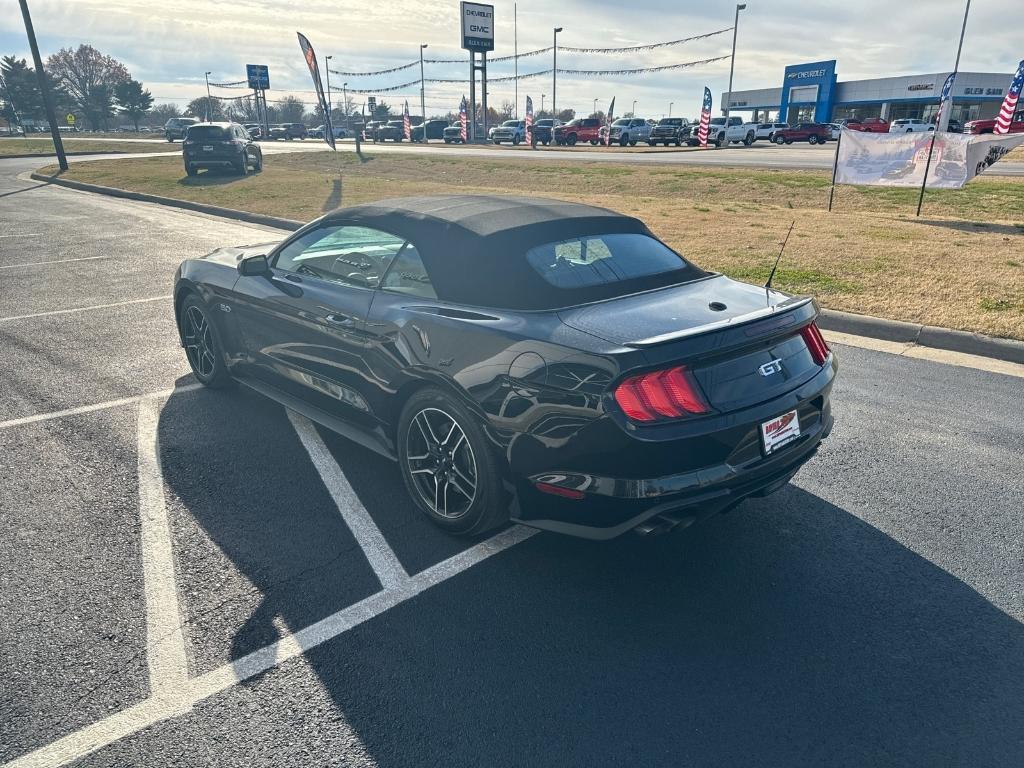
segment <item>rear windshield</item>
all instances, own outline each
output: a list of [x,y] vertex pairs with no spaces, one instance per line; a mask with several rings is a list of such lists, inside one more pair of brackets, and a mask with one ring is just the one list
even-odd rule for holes
[[678,126],[682,126],[682,118],[663,118],[659,121],[659,125]]
[[203,125],[194,125],[188,128],[188,138],[193,140],[214,139],[230,138],[230,134],[223,128],[219,126]]
[[569,290],[602,286],[676,272],[690,267],[683,258],[660,242],[646,235],[630,233],[617,233],[576,238],[550,243],[530,249],[527,253],[527,259],[532,268],[551,286]]

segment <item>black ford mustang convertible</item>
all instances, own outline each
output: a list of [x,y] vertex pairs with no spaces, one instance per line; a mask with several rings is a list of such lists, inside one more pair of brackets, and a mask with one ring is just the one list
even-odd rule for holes
[[196,378],[210,387],[237,381],[399,463],[410,496],[434,522],[454,533],[476,534],[511,520],[564,533],[605,540],[630,530],[664,530],[777,490],[813,455],[833,425],[829,399],[837,364],[816,325],[816,303],[703,271],[657,240],[641,221],[602,209],[550,200],[503,197],[445,196],[394,200],[336,211],[305,226],[280,244],[225,248],[182,264],[176,276],[174,306],[182,343]]

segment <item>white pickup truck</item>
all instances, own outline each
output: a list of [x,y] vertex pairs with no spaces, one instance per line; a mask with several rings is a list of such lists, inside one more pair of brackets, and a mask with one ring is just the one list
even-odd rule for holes
[[[752,146],[757,137],[758,123],[744,123],[741,117],[730,117],[728,126],[726,127],[724,117],[711,118],[708,134],[708,144],[720,147],[735,143],[742,143],[747,146]],[[694,146],[698,143],[696,131],[691,136],[689,143]]]

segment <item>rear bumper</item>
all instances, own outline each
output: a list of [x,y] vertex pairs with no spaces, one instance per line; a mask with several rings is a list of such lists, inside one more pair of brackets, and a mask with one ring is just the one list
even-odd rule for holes
[[[556,469],[528,473],[517,482],[517,497],[512,517],[518,522],[542,529],[597,540],[612,539],[659,515],[680,511],[702,515],[725,511],[751,496],[764,496],[781,488],[817,451],[822,441],[831,433],[833,422],[829,397],[835,369],[832,364],[789,396],[750,410],[735,424],[738,413],[727,417],[730,432],[744,435],[724,459],[672,474],[623,478],[606,473]],[[760,447],[759,423],[792,408],[799,410],[801,437],[766,457]],[[709,455],[719,448],[725,432],[704,434],[697,438],[666,441],[658,451],[668,456],[685,456],[705,445]],[[583,499],[565,498],[536,490],[535,483],[544,483],[569,491],[584,492]],[[641,449],[627,444],[610,448],[622,467],[631,464],[626,452],[637,454]],[[650,445],[642,449],[652,458]]]

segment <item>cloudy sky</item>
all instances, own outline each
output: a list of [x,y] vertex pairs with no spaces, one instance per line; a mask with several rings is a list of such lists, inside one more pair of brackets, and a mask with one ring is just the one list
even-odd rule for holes
[[[43,55],[84,41],[119,59],[161,100],[182,104],[205,92],[203,73],[210,69],[214,83],[243,79],[245,63],[269,64],[273,99],[290,93],[312,102],[311,88],[295,37],[296,29],[308,35],[320,56],[333,54],[332,69],[367,72],[416,60],[419,43],[428,43],[428,57],[461,58],[457,0],[394,0],[382,4],[341,0],[236,0],[227,3],[204,0],[29,0]],[[749,0],[741,16],[734,89],[779,86],[786,64],[836,58],[840,80],[952,69],[964,6],[963,0],[861,0],[851,3],[786,0]],[[735,4],[712,2],[685,4],[664,0],[624,3],[611,0],[521,0],[518,4],[519,53],[550,45],[553,26],[563,26],[559,45],[586,47],[628,46],[687,37],[731,26]],[[693,117],[699,110],[702,88],[710,85],[717,107],[728,80],[728,60],[696,69],[620,78],[559,77],[558,105],[590,113],[595,99],[602,110],[615,95],[619,114],[637,101],[637,114],[658,118],[674,103],[673,113]],[[1024,52],[1019,0],[985,0],[973,3],[961,66],[963,70],[1012,73]],[[630,55],[559,55],[559,67],[582,69],[621,69],[694,61],[729,53],[731,32],[702,41]],[[29,56],[24,31],[14,0],[1,0],[10,11],[0,15],[0,53]],[[496,56],[513,54],[513,2],[496,1]],[[346,79],[352,88],[383,88],[417,79],[418,68],[376,77],[332,77],[333,89]],[[427,114],[454,110],[466,85],[427,85]],[[550,105],[551,78],[543,77],[519,82],[520,110],[527,94]],[[468,64],[428,65],[427,78],[468,78]],[[519,59],[520,74],[550,68],[550,54]],[[413,86],[399,93],[380,95],[391,104],[409,98],[411,112],[418,113],[418,88]],[[513,97],[514,86],[492,83],[489,98],[493,106]],[[491,78],[513,74],[512,62],[491,65]]]

